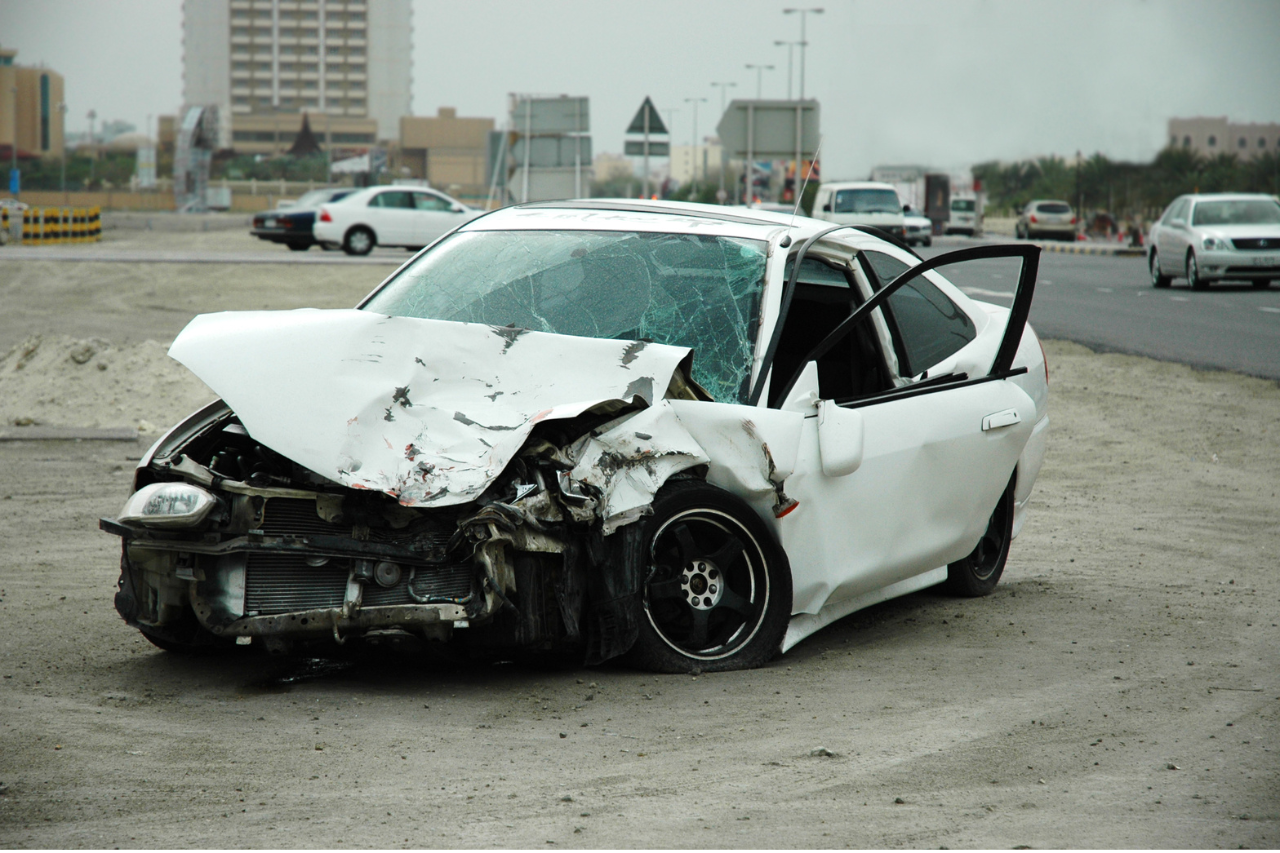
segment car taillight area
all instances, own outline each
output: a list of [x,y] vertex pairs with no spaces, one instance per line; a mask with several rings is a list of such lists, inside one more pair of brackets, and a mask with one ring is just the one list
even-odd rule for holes
[[321,208],[318,217],[318,221],[328,223],[332,222],[333,220],[329,212],[326,208]]

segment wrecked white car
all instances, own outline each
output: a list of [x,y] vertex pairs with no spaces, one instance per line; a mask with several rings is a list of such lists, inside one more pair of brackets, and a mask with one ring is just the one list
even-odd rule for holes
[[[1027,319],[1040,250],[1033,246],[983,246],[925,261],[869,231],[767,212],[648,202],[579,201],[515,206],[470,221],[406,263],[355,309],[237,312],[197,316],[169,352],[222,397],[159,439],[138,465],[134,494],[102,528],[124,540],[117,610],[157,646],[181,652],[256,642],[277,653],[323,644],[415,638],[486,652],[572,650],[591,664],[624,655],[634,665],[669,672],[757,667],[839,616],[937,583],[970,597],[994,589],[1044,456],[1048,369]],[[949,264],[995,259],[1021,266],[1012,308],[972,301],[935,270]]]

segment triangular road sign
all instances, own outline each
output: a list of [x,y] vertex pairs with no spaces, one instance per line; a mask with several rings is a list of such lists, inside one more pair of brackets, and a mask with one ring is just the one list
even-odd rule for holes
[[647,95],[639,110],[628,128],[627,133],[641,134],[645,133],[645,120],[646,110],[648,113],[648,133],[653,134],[667,134],[668,132],[650,98]]

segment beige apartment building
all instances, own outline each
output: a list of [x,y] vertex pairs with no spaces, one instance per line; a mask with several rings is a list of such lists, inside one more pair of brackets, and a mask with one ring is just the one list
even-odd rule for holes
[[300,127],[304,112],[318,141],[336,148],[369,146],[398,138],[400,118],[411,111],[412,0],[185,0],[183,29],[184,103],[191,105],[218,105],[222,116],[220,145],[248,153],[277,153],[289,149]]
[[15,145],[18,156],[59,157],[63,153],[64,137],[64,83],[62,75],[43,67],[27,67],[14,63],[18,50],[0,47],[0,156],[0,168],[7,168],[12,159]]
[[424,178],[433,186],[451,192],[472,196],[483,195],[486,191],[486,155],[489,135],[496,125],[493,118],[458,117],[454,107],[440,107],[436,117],[403,116],[400,120],[400,139],[399,164],[414,178]]
[[1205,157],[1214,157],[1225,153],[1234,154],[1241,159],[1251,159],[1268,153],[1273,154],[1280,153],[1280,124],[1232,123],[1225,117],[1198,117],[1190,118],[1170,119],[1168,123],[1169,147],[1188,148]]

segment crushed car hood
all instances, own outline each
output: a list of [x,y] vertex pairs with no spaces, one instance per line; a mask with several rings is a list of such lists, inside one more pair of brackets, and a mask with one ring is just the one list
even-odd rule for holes
[[385,492],[407,506],[442,506],[473,501],[503,471],[540,421],[574,417],[605,402],[660,401],[689,349],[642,342],[575,337],[476,324],[394,317],[358,310],[303,309],[292,311],[228,312],[196,316],[174,342],[169,352],[225,400],[254,439],[297,463],[344,486]]

